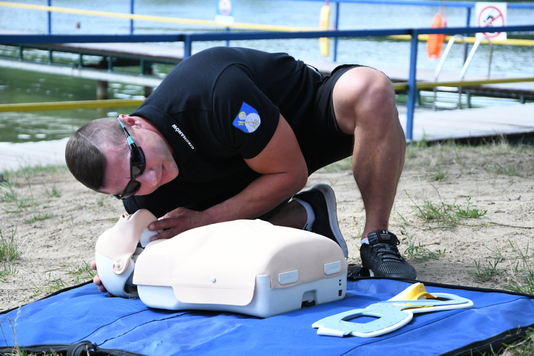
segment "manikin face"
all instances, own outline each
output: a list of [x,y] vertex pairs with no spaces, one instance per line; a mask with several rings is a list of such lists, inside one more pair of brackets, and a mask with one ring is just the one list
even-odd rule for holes
[[[142,148],[145,158],[145,168],[142,174],[135,179],[141,184],[135,195],[146,195],[151,193],[161,186],[175,179],[178,175],[178,168],[172,154],[171,149],[161,135],[150,126],[132,117],[121,115],[120,118],[126,127],[129,133],[138,147]],[[121,195],[131,178],[130,171],[130,152],[126,137],[124,137],[124,146],[116,147],[109,145],[103,147],[103,152],[107,159],[107,168],[102,192],[115,195]]]

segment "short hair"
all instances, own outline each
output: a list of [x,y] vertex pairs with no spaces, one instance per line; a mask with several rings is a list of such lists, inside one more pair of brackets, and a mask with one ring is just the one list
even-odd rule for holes
[[121,128],[114,117],[108,117],[91,121],[80,128],[70,137],[67,143],[65,151],[65,158],[68,169],[77,180],[92,190],[99,191],[103,188],[107,164],[106,158],[103,152],[104,146],[109,145],[118,147],[125,142]]

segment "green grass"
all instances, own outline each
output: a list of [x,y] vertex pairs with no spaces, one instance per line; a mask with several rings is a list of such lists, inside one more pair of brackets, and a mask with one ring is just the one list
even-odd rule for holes
[[[442,180],[434,178],[446,178],[448,169],[453,165],[462,168],[462,172],[467,174],[473,169],[483,169],[484,171],[498,175],[506,175],[512,177],[526,177],[531,176],[534,169],[534,162],[531,160],[520,160],[516,158],[518,153],[532,153],[532,146],[519,143],[517,144],[512,144],[502,137],[491,141],[461,144],[451,140],[439,143],[430,143],[424,140],[417,142],[412,142],[407,145],[406,156],[406,163],[405,167],[410,170],[419,170],[426,173],[432,180]],[[467,165],[468,158],[473,155],[477,155],[481,162],[475,167]],[[497,162],[499,158],[506,158],[501,162]]]
[[46,214],[40,214],[24,221],[25,224],[32,224],[41,221],[46,220],[51,218],[51,216]]
[[527,333],[523,340],[509,345],[507,345],[506,352],[506,356],[530,356],[534,354],[534,329],[530,328]]
[[85,262],[75,265],[71,265],[67,270],[67,274],[74,278],[74,284],[79,284],[92,279],[96,275],[96,271],[91,268],[89,263]]
[[438,168],[437,171],[429,173],[429,177],[431,181],[442,181],[446,179],[447,177],[447,172],[442,170],[441,168]]
[[13,188],[13,186],[7,181],[5,182],[1,182],[0,185],[0,203],[11,203],[15,202],[19,200],[19,196],[18,195]]
[[408,237],[403,239],[403,243],[407,244],[409,246],[404,250],[404,255],[407,259],[418,262],[424,262],[430,260],[436,260],[442,257],[446,254],[446,250],[439,249],[435,251],[430,250],[425,246],[419,243],[414,242],[413,238]]
[[524,250],[512,242],[509,242],[512,249],[517,257],[509,262],[507,283],[506,288],[508,290],[521,293],[534,294],[534,252],[530,250],[529,246],[525,246]]
[[492,255],[486,258],[484,264],[475,260],[475,272],[469,272],[478,282],[486,282],[498,277],[504,278],[506,282],[504,289],[514,292],[534,295],[534,253],[527,245],[522,248],[509,240],[510,247],[514,253],[514,257],[506,259],[499,251],[491,251]]
[[46,189],[47,196],[52,198],[60,198],[61,196],[61,192],[57,187],[56,185],[53,185],[51,189]]
[[10,235],[6,237],[0,229],[0,262],[7,262],[15,260],[20,257],[20,252],[18,246],[15,242],[15,230]]
[[347,158],[341,160],[333,163],[323,168],[322,168],[325,172],[334,173],[346,171],[352,171],[352,166],[351,157],[347,157]]
[[484,265],[479,262],[480,261],[475,261],[475,265],[476,271],[474,272],[467,272],[473,276],[476,281],[481,282],[488,282],[496,276],[502,275],[503,270],[498,267],[503,260],[503,256],[499,256],[495,257],[491,257],[486,260]]
[[20,258],[21,254],[18,244],[15,241],[15,230],[9,236],[5,236],[3,232],[0,229],[0,281],[4,282],[7,276],[16,274],[17,270],[15,265],[15,261]]
[[48,272],[45,277],[46,282],[41,285],[34,285],[33,290],[34,297],[44,295],[48,295],[65,288],[71,285],[62,277],[57,277],[50,272]]
[[57,270],[49,271],[46,275],[46,283],[42,286],[34,286],[33,290],[34,296],[47,295],[55,292],[70,286],[75,285],[89,281],[96,275],[95,271],[91,269],[90,264],[84,261],[80,263],[63,266],[59,274]]
[[[39,198],[34,196],[32,188],[32,180],[41,175],[53,175],[64,171],[66,168],[62,166],[51,166],[45,167],[40,166],[36,167],[23,168],[17,171],[8,171],[4,172],[4,181],[0,183],[0,203],[7,203],[4,209],[4,213],[11,214],[16,214],[26,212],[31,208],[35,208],[40,205]],[[23,222],[26,224],[30,224],[52,218],[48,214],[29,212],[35,215]],[[51,188],[46,187],[45,193],[48,198],[57,198],[61,197],[61,191],[54,183]]]
[[447,204],[441,200],[436,203],[425,199],[422,204],[418,204],[412,199],[415,205],[413,207],[416,212],[416,215],[427,223],[433,223],[437,225],[437,227],[448,228],[453,228],[459,225],[464,219],[475,219],[484,216],[487,212],[487,210],[480,210],[472,206],[471,197],[467,197],[465,206],[457,204]]

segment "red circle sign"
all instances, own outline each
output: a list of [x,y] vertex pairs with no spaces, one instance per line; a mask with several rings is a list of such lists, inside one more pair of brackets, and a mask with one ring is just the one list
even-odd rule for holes
[[[478,27],[490,27],[497,26],[495,27],[505,26],[505,19],[503,14],[500,9],[494,6],[487,6],[480,11],[478,19]],[[500,32],[488,32],[483,34],[490,38],[494,38],[499,36]]]
[[232,9],[232,4],[231,0],[219,0],[218,7],[220,14],[224,15],[228,15],[231,13]]

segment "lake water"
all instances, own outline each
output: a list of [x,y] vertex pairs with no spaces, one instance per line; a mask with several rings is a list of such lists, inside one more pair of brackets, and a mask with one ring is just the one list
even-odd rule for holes
[[[115,112],[130,113],[134,108],[124,108],[48,111],[24,113],[0,113],[0,142],[20,142],[61,139],[68,136],[79,127],[90,120]],[[0,68],[0,104],[78,100],[96,99],[96,82],[88,80]],[[341,4],[339,29],[416,28],[429,27],[433,17],[440,7],[357,4]],[[245,23],[318,28],[320,8],[325,4],[320,1],[235,0],[234,18],[236,23]],[[410,44],[406,41],[366,38],[341,40],[338,49],[338,61],[364,64],[380,68],[398,67],[409,68]],[[135,0],[135,14],[205,20],[214,20],[216,10],[214,0]],[[52,34],[129,34],[130,20],[58,13],[52,13]],[[534,76],[534,47],[494,46],[491,75]],[[245,46],[270,51],[283,51],[303,60],[326,60],[321,57],[317,39],[304,40],[233,41],[231,46]],[[47,33],[47,12],[5,7],[0,7],[0,30]],[[129,13],[130,0],[95,0],[89,1],[52,0],[52,6],[110,12]],[[221,30],[215,27],[136,20],[134,33],[170,33]],[[142,87],[110,82],[110,95],[115,98],[134,98],[142,96]],[[508,9],[508,25],[525,25],[534,23],[534,9],[523,10]],[[449,27],[460,27],[466,24],[466,9],[449,7],[440,11],[446,15]],[[469,69],[469,73],[487,73],[489,52],[488,46],[481,46],[477,52],[476,59]],[[419,49],[418,68],[434,70],[438,62],[426,57],[425,43],[421,43]],[[453,70],[460,71],[463,50],[451,51],[450,62]],[[46,5],[46,0],[21,0],[12,2],[24,4]],[[199,43],[194,45],[195,50],[224,43]],[[170,66],[157,66],[155,70],[164,73],[170,70]],[[0,54],[10,50],[0,47]],[[473,10],[471,24],[476,23]],[[178,43],[165,45],[182,46]]]

